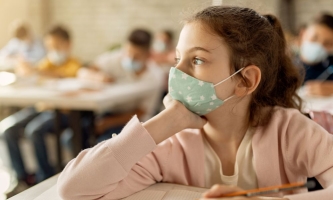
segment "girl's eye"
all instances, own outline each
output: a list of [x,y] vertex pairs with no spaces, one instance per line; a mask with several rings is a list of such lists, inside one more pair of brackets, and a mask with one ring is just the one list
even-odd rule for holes
[[193,63],[195,65],[200,65],[204,63],[204,61],[198,58],[194,58]]

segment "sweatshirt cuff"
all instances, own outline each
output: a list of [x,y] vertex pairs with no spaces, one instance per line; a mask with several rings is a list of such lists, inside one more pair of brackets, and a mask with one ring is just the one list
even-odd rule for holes
[[138,119],[136,114],[127,124],[123,129],[120,134],[106,141],[105,145],[113,152],[114,156],[117,160],[123,167],[127,172],[142,158],[153,151],[156,148],[156,144],[152,137],[142,125]]

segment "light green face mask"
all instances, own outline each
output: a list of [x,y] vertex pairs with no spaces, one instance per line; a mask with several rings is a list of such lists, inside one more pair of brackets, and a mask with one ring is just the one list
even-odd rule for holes
[[219,99],[216,94],[214,87],[224,82],[240,72],[243,68],[237,71],[229,77],[214,85],[213,83],[202,81],[191,76],[179,70],[172,66],[169,73],[169,93],[173,99],[177,100],[184,104],[186,108],[195,113],[201,116],[206,114],[216,109],[220,106],[226,101],[232,98],[232,96],[224,100]]

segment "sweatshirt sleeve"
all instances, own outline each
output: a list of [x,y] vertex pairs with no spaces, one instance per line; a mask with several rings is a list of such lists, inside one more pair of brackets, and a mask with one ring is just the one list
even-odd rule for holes
[[319,191],[285,196],[287,198],[291,200],[311,200],[316,199],[325,200],[329,200],[333,199],[333,135],[330,134],[324,129],[313,121],[300,114],[298,114],[293,116],[290,122],[284,139],[285,143],[284,145],[285,153],[289,165],[288,169],[292,169],[291,173],[297,173],[309,177],[316,177],[323,187],[324,189]]
[[152,151],[157,147],[150,135],[137,119],[137,117],[133,117],[118,136],[98,144],[92,148],[84,150],[75,158],[69,162],[59,177],[57,185],[60,196],[65,200],[69,199],[74,200],[78,199],[82,200],[95,199],[119,199],[130,195],[149,186],[150,185],[162,180],[161,172],[158,161]]

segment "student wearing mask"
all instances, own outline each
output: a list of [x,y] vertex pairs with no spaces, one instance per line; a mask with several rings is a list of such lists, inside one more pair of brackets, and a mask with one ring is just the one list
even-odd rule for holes
[[[29,185],[33,185],[36,181],[34,176],[27,173],[19,145],[22,129],[25,136],[32,142],[38,166],[37,177],[37,183],[55,174],[54,171],[48,160],[47,150],[45,142],[45,137],[46,133],[53,132],[53,125],[54,113],[50,111],[38,112],[33,106],[22,110],[4,119],[0,123],[0,135],[4,138],[7,145],[12,165],[16,173],[18,180]],[[47,51],[47,55],[36,68],[31,68],[27,70],[29,74],[36,73],[49,77],[65,78],[66,77],[74,77],[80,67],[80,63],[70,55],[71,43],[70,35],[67,30],[59,26],[57,26],[50,30],[46,35],[44,40]],[[66,128],[68,124],[65,114],[62,118],[61,128]]]
[[0,69],[13,69],[19,66],[35,66],[45,55],[45,51],[44,47],[43,42],[34,36],[29,25],[27,23],[20,20],[16,20],[18,21],[13,22],[11,29],[12,34],[13,38],[0,50]]
[[173,42],[173,34],[171,30],[164,30],[162,31],[157,33],[155,36],[152,48],[152,58],[156,63],[158,65],[163,67],[164,66],[170,67],[173,66],[175,54],[175,48]]
[[174,64],[175,52],[175,48],[173,42],[173,38],[174,38],[173,34],[171,30],[165,30],[158,32],[155,36],[152,50],[152,54],[151,58],[156,64],[159,68],[164,77],[162,99],[164,98],[168,91],[168,74],[170,69]]
[[45,39],[45,44],[47,48],[47,57],[41,61],[38,67],[38,72],[43,75],[60,78],[71,77],[75,77],[81,65],[78,60],[71,56],[70,52],[71,48],[70,36],[67,30],[59,26],[55,28],[49,32]]
[[302,114],[302,100],[296,93],[302,82],[299,72],[286,52],[286,44],[281,26],[277,18],[272,15],[262,15],[249,8],[221,6],[211,6],[198,12],[186,20],[181,32],[176,50],[176,62],[169,75],[169,94],[165,99],[166,109],[146,122],[141,123],[136,116],[130,120],[119,135],[96,145],[92,148],[84,150],[74,159],[69,162],[59,177],[57,185],[60,197],[66,200],[121,199],[144,189],[155,183],[164,182],[210,188],[214,186],[211,191],[202,196],[203,200],[216,199],[225,194],[243,190],[260,188],[298,182],[305,182],[308,177],[315,177],[325,189],[311,193],[305,189],[283,192],[265,197],[261,196],[222,198],[226,200],[258,200],[262,199],[281,200],[331,200],[333,195],[333,137],[318,124]]
[[102,82],[106,82],[118,84],[134,84],[138,87],[154,87],[151,94],[140,100],[135,102],[121,104],[111,111],[113,113],[107,113],[102,116],[98,117],[96,124],[97,134],[101,135],[98,140],[100,141],[111,137],[112,133],[119,133],[128,120],[135,114],[138,114],[139,118],[145,121],[154,115],[158,104],[158,99],[161,94],[161,75],[154,64],[155,63],[149,61],[150,55],[151,35],[148,31],[141,29],[136,29],[131,32],[124,46],[118,51],[107,52],[97,57],[90,68],[81,68],[78,74],[79,78]]
[[315,18],[313,22],[307,26],[303,33],[301,40],[300,52],[299,59],[299,63],[304,67],[305,71],[305,78],[304,80],[306,89],[310,94],[319,95],[329,95],[333,94],[333,16],[328,14],[322,14]]

